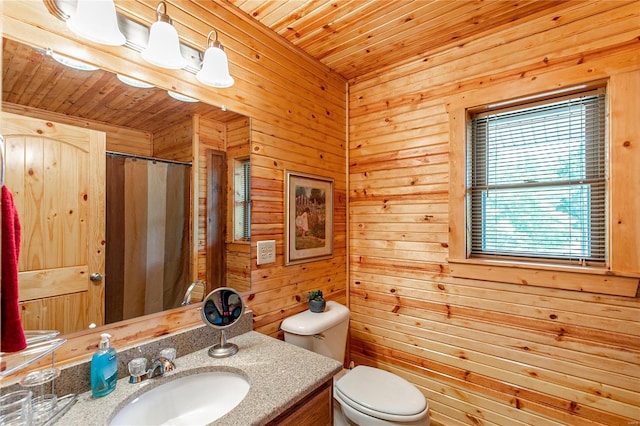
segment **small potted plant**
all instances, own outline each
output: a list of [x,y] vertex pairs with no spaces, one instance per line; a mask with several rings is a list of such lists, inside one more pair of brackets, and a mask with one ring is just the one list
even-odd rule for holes
[[319,313],[324,312],[326,306],[326,302],[324,298],[321,290],[310,291],[307,295],[308,303],[310,311],[315,313]]

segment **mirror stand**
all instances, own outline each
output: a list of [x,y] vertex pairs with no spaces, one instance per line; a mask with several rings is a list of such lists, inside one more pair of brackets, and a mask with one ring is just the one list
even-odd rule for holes
[[226,335],[226,329],[222,329],[221,334],[220,343],[215,345],[210,348],[208,352],[209,356],[216,358],[221,358],[231,356],[238,352],[238,346],[232,343],[227,342]]
[[201,312],[203,321],[208,325],[221,331],[220,343],[211,347],[208,352],[209,356],[216,358],[221,358],[231,356],[238,352],[238,346],[227,342],[226,337],[226,329],[234,324],[242,316],[245,306],[241,297],[237,291],[232,288],[221,287],[214,290],[205,298]]

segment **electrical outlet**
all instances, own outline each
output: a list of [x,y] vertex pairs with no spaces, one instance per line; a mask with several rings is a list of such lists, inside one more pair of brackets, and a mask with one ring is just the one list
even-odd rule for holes
[[263,241],[258,241],[257,244],[257,263],[258,265],[270,263],[274,263],[276,259],[276,249],[275,240],[267,240]]

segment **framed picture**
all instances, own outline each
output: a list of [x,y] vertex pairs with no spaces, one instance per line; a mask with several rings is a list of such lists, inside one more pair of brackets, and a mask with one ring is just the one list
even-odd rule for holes
[[319,176],[286,170],[285,175],[285,208],[286,214],[285,239],[285,265],[314,261],[333,257],[333,179]]

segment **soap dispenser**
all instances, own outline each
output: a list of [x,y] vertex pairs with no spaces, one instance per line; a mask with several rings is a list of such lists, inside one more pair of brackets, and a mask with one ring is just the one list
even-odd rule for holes
[[106,333],[102,333],[99,348],[100,349],[93,354],[91,362],[91,388],[93,397],[101,397],[110,393],[115,389],[117,382],[117,355],[115,350],[110,345],[110,340],[111,336]]

